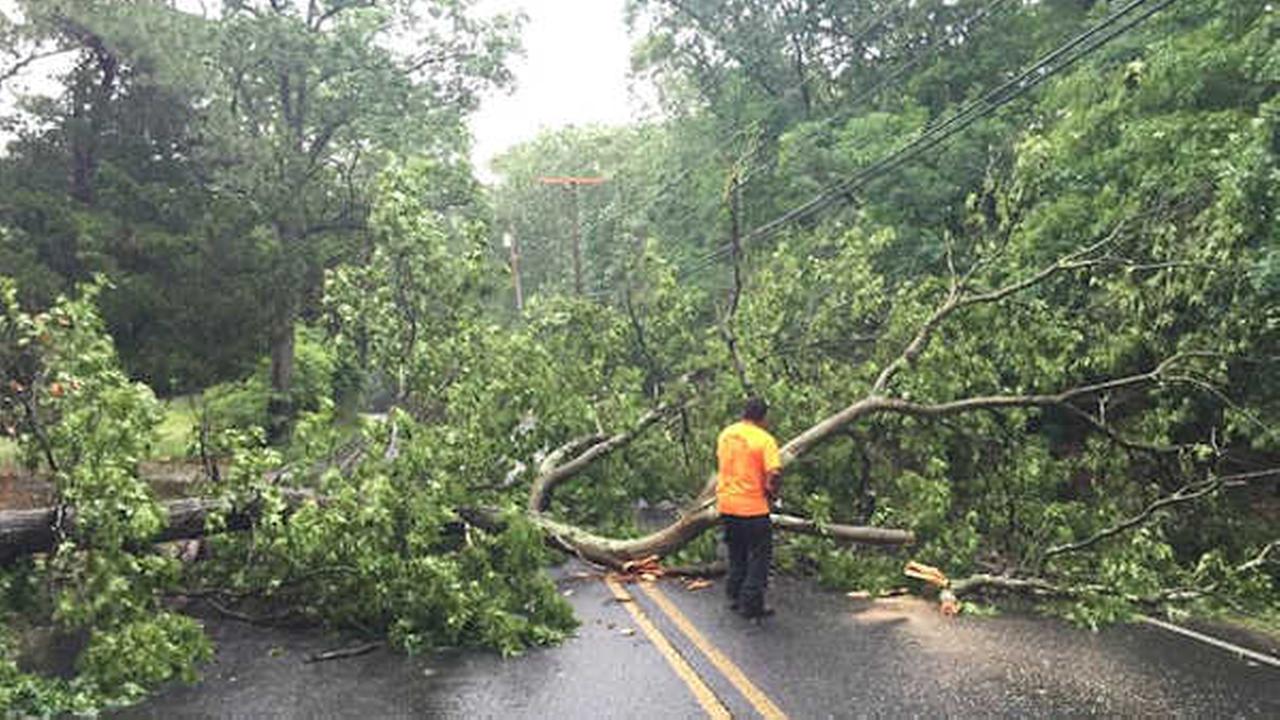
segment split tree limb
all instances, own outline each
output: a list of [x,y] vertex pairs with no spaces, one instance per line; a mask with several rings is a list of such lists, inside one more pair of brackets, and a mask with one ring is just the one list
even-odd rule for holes
[[[648,535],[630,539],[609,538],[554,519],[545,514],[555,487],[581,472],[592,462],[634,440],[638,435],[679,406],[667,405],[647,412],[632,429],[599,440],[599,436],[585,436],[569,442],[549,455],[540,465],[541,473],[531,486],[528,508],[531,521],[546,534],[549,544],[597,565],[618,568],[628,561],[654,556],[669,556],[699,535],[719,523],[719,514],[714,505],[714,474],[693,505],[676,521]],[[915,542],[911,531],[835,524],[821,525],[809,520],[787,515],[771,515],[772,523],[779,530],[825,536],[840,540],[877,545],[900,545]],[[584,446],[586,450],[561,465],[556,459],[566,457]]]
[[[600,566],[619,568],[626,562],[656,555],[662,557],[672,554],[701,534],[719,524],[719,514],[711,502],[697,511],[683,516],[666,527],[642,537],[631,539],[619,539],[602,536],[566,523],[560,522],[543,515],[535,515],[531,520],[546,533],[552,545]],[[776,530],[823,536],[843,541],[882,546],[894,546],[915,543],[915,534],[907,530],[834,524],[819,526],[810,520],[786,515],[772,515],[771,520]]]

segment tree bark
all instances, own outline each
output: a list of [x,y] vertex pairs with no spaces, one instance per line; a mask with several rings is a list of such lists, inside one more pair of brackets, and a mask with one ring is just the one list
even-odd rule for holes
[[[253,502],[241,507],[234,507],[228,500],[207,498],[184,498],[160,503],[166,515],[166,525],[151,540],[155,542],[201,537],[206,534],[206,521],[212,513],[226,512],[225,531],[239,531],[251,528],[260,515],[261,504]],[[0,565],[4,565],[19,557],[53,550],[57,542],[55,528],[57,508],[39,508],[37,509],[0,511]],[[294,509],[306,502],[317,502],[321,499],[308,491],[285,489],[281,492],[289,508]],[[75,508],[68,508],[64,520],[64,526],[69,532],[74,533],[76,518]]]
[[273,445],[281,445],[289,438],[294,411],[292,396],[292,390],[295,360],[295,336],[293,324],[293,313],[291,308],[282,313],[272,326],[270,336],[270,396],[268,400],[268,440]]

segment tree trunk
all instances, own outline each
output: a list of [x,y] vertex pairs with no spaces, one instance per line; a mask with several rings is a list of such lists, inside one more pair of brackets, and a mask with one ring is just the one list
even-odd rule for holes
[[290,436],[295,409],[292,400],[292,391],[295,362],[295,337],[292,306],[289,302],[290,309],[282,312],[283,317],[277,319],[272,327],[270,337],[270,394],[268,402],[268,440],[273,445],[283,445]]
[[[166,515],[166,526],[150,540],[157,542],[200,537],[206,535],[206,520],[213,512],[227,512],[225,530],[238,531],[250,528],[260,515],[260,503],[251,503],[242,507],[233,507],[228,500],[204,498],[184,498],[160,503]],[[38,509],[0,511],[0,565],[6,564],[19,557],[53,550],[57,541],[55,532],[56,508],[36,508]],[[307,491],[285,489],[281,492],[289,508],[297,508],[305,502],[317,502],[317,496]],[[68,508],[63,524],[74,534],[76,515],[74,508]]]

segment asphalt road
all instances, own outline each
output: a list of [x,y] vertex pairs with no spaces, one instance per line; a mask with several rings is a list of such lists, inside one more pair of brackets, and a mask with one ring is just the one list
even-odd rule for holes
[[484,652],[455,652],[411,659],[385,650],[343,660],[306,664],[305,656],[343,643],[320,632],[264,629],[231,622],[209,623],[219,653],[198,686],[173,688],[144,704],[113,715],[122,718],[421,718],[611,718],[788,717],[793,718],[1050,716],[1280,718],[1280,670],[1146,625],[1111,627],[1094,634],[1051,619],[1021,616],[942,618],[930,603],[910,598],[860,602],[786,578],[777,579],[770,597],[779,614],[759,625],[728,613],[718,585],[692,592],[673,580],[611,589],[600,577],[567,570],[559,581],[583,623],[576,637],[563,645],[506,660]]

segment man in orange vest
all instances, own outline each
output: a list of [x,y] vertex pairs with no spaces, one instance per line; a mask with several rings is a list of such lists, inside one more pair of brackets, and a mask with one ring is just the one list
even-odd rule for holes
[[741,420],[730,425],[720,433],[717,443],[718,471],[716,491],[718,509],[724,525],[729,554],[729,574],[726,588],[732,608],[748,618],[758,618],[773,614],[773,610],[765,606],[764,599],[772,550],[772,531],[770,517],[770,504],[777,497],[781,468],[779,449],[776,441],[766,428],[767,405],[757,396],[746,401]]

